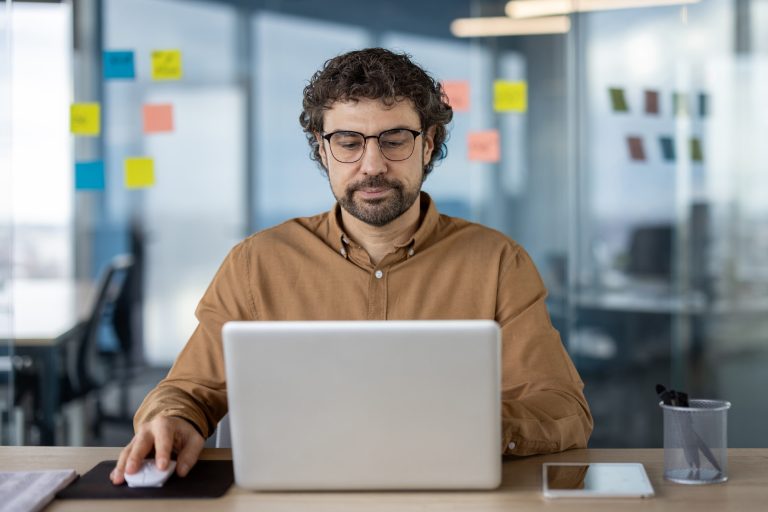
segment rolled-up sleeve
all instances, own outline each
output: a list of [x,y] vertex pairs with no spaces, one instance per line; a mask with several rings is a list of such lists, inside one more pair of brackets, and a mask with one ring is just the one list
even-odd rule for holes
[[556,452],[586,446],[593,427],[593,420],[583,390],[583,383],[563,345],[556,329],[552,326],[546,306],[546,289],[531,259],[521,246],[513,244],[505,252],[501,260],[496,319],[502,330],[502,452],[506,454],[523,455]]
[[249,285],[250,270],[247,248],[242,242],[228,254],[201,300],[196,310],[198,325],[166,377],[147,395],[134,417],[134,428],[158,416],[172,416],[184,418],[195,426],[204,437],[210,436],[227,409],[226,382],[221,329],[224,323],[231,320],[252,320],[256,318],[254,304]]

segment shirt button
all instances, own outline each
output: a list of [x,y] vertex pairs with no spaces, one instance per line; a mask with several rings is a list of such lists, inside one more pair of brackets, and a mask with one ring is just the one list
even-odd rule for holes
[[516,448],[516,444],[513,440],[513,442],[510,442],[508,446],[509,450],[514,450]]
[[413,248],[409,248],[408,252],[408,256],[413,256],[415,252]]
[[382,271],[380,270],[376,270],[374,275],[377,279],[381,279],[383,276],[384,275]]
[[347,252],[345,248],[343,246],[340,250],[340,254],[345,257],[347,256]]

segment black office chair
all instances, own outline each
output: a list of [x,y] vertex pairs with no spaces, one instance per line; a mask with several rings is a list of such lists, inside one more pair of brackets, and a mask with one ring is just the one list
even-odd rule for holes
[[129,255],[119,255],[112,259],[104,271],[100,280],[93,307],[88,317],[63,336],[64,350],[64,365],[61,386],[61,402],[65,403],[83,397],[104,385],[113,376],[113,370],[108,362],[111,353],[119,350],[119,346],[104,344],[103,327],[110,325],[117,301],[123,291],[128,273],[133,264],[133,258]]

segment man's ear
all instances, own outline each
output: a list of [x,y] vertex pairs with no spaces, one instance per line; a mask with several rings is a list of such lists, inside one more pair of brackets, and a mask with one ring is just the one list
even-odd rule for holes
[[328,171],[328,165],[327,156],[324,143],[325,141],[319,132],[315,132],[314,134],[318,143],[319,147],[319,153],[322,163],[323,167]]
[[435,124],[426,130],[423,135],[424,142],[423,145],[423,158],[424,162],[429,162],[433,152],[435,148],[434,141],[434,137],[436,129]]

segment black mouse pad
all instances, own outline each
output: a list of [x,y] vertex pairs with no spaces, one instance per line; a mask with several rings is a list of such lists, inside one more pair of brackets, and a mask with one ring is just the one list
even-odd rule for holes
[[234,477],[232,461],[228,460],[199,460],[186,477],[181,478],[174,473],[161,488],[131,488],[126,485],[114,486],[108,476],[117,464],[115,460],[101,462],[66,488],[57,494],[56,498],[65,499],[143,499],[186,498],[190,499],[199,498],[216,498],[222,496],[233,483]]

